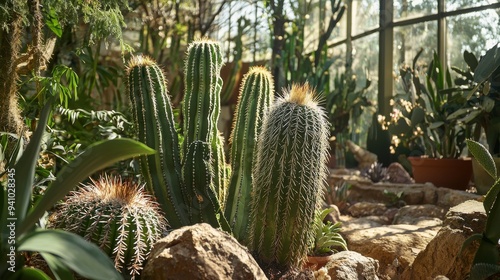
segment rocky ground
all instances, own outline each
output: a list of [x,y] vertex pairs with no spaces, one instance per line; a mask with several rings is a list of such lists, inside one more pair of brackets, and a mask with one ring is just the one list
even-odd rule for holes
[[[473,243],[460,252],[463,243],[470,235],[483,232],[486,217],[480,196],[469,192],[436,187],[431,184],[404,184],[372,183],[359,177],[332,173],[329,179],[330,187],[338,183],[340,179],[346,181],[351,185],[344,197],[332,207],[338,209],[327,218],[333,221],[341,221],[343,225],[342,234],[346,240],[350,251],[334,254],[326,266],[318,270],[305,273],[294,273],[293,279],[424,279],[465,279],[470,268],[474,254],[478,244]],[[267,279],[265,274],[245,248],[232,237],[205,224],[200,224],[174,231],[155,246],[145,269],[142,279]]]

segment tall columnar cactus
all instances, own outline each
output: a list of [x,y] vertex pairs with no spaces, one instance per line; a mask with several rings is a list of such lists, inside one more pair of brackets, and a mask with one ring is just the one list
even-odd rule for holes
[[269,71],[263,67],[252,67],[243,79],[238,100],[231,136],[231,156],[230,160],[232,173],[229,185],[227,199],[225,207],[225,214],[231,226],[233,233],[238,240],[244,239],[248,224],[248,215],[250,208],[249,204],[252,187],[252,170],[258,135],[259,135],[264,114],[268,109],[273,99],[273,80]]
[[225,174],[226,166],[223,150],[223,142],[219,135],[217,127],[220,111],[220,95],[223,82],[220,76],[220,72],[223,62],[220,44],[207,39],[203,39],[190,44],[187,53],[187,58],[185,68],[185,88],[186,90],[182,107],[184,119],[184,139],[183,148],[184,154],[187,154],[190,145],[195,141],[202,141],[210,144],[213,163],[213,174],[214,176],[212,186],[220,198],[224,197],[228,176]]
[[221,227],[225,230],[230,231],[229,225],[222,214],[222,199],[225,195],[226,182],[229,178],[223,152],[223,140],[217,129],[217,123],[220,111],[220,93],[222,85],[220,71],[222,60],[219,44],[209,40],[200,40],[192,43],[188,49],[185,72],[186,91],[182,108],[184,120],[184,137],[182,158],[175,128],[171,104],[167,95],[166,84],[161,69],[150,59],[138,56],[130,61],[128,72],[129,91],[139,140],[158,151],[157,155],[141,158],[141,165],[148,188],[157,198],[165,213],[170,224],[174,228],[200,222],[207,222],[216,227]]
[[155,149],[158,153],[148,156],[142,156],[141,161],[142,173],[147,184],[149,191],[154,194],[162,207],[171,226],[177,228],[189,224],[189,218],[186,211],[185,198],[183,185],[179,145],[174,123],[174,118],[170,101],[167,95],[166,82],[161,70],[153,60],[142,56],[138,56],[131,59],[127,70],[128,90],[138,135],[138,140]]
[[146,195],[142,188],[129,182],[122,182],[121,178],[105,176],[96,181],[92,180],[92,184],[82,186],[78,191],[74,191],[60,207],[49,217],[49,227],[62,229],[79,235],[96,244],[114,260],[115,266],[124,276],[129,275],[132,280],[139,274],[154,242],[158,240],[166,229],[166,222],[164,217],[160,214],[158,206],[150,196]]
[[302,86],[295,85],[280,99],[274,104],[264,121],[258,144],[256,161],[254,171],[254,188],[251,204],[250,223],[248,237],[248,247],[254,251],[259,260],[266,263],[272,263],[286,267],[299,267],[307,255],[308,243],[312,235],[312,225],[314,220],[315,210],[318,206],[326,178],[326,165],[328,141],[328,126],[324,112],[315,101],[313,90],[307,84]]

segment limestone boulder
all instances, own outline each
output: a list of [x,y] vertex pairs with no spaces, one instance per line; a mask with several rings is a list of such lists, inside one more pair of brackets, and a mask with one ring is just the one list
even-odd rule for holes
[[429,204],[425,204],[423,205],[408,205],[403,207],[399,209],[393,220],[393,224],[405,224],[425,226],[435,226],[441,225],[447,211],[443,208],[435,205]]
[[378,261],[372,258],[364,256],[354,251],[343,251],[333,255],[330,261],[326,264],[325,268],[329,277],[330,278],[325,277],[323,278],[316,276],[316,279],[348,280],[379,280],[377,274],[379,267]]
[[143,272],[142,279],[162,280],[171,279],[215,280],[228,279],[267,279],[264,273],[244,246],[240,245],[235,238],[226,233],[213,228],[207,224],[196,224],[196,225],[184,227],[173,231],[154,245],[146,266]]
[[434,279],[438,276],[445,276],[450,279],[465,279],[470,270],[473,258],[478,246],[478,242],[473,242],[460,253],[461,248],[465,240],[472,235],[483,231],[486,220],[486,215],[482,203],[474,200],[470,200],[453,207],[449,210],[446,216],[442,227],[437,234],[429,243],[424,250],[421,251],[410,266],[403,273],[401,279],[407,280]]
[[387,210],[387,206],[386,205],[382,203],[364,202],[359,202],[352,205],[348,208],[348,212],[351,216],[356,217],[371,216],[375,216],[373,215],[379,216],[383,215],[386,211]]
[[390,225],[371,228],[357,229],[342,232],[347,242],[349,250],[357,252],[365,256],[378,260],[379,264],[379,277],[382,279],[393,279],[401,274],[405,268],[409,266],[414,260],[419,252],[424,249],[429,242],[434,238],[440,227],[438,226],[427,226],[403,225]]

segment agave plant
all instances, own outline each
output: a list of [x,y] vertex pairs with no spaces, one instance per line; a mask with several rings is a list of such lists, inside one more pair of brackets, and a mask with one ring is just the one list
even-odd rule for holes
[[363,170],[362,169],[361,175],[369,179],[373,182],[375,183],[380,182],[386,179],[387,177],[387,168],[383,167],[382,163],[375,162],[372,164],[367,168]]
[[123,181],[121,177],[104,175],[97,180],[91,179],[91,183],[82,186],[79,190],[71,192],[66,200],[51,216],[49,220],[49,227],[61,229],[77,234],[97,245],[109,256],[113,259],[116,268],[124,275],[130,275],[130,279],[135,279],[144,266],[144,261],[147,257],[154,242],[159,239],[166,228],[166,222],[153,198],[144,192],[144,186],[138,186],[130,181]]

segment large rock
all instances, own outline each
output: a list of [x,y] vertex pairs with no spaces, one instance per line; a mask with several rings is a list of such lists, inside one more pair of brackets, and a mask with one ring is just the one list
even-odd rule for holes
[[143,273],[142,279],[164,280],[165,279],[194,279],[206,280],[235,279],[267,279],[264,273],[253,258],[246,248],[238,243],[236,239],[224,232],[215,229],[207,224],[196,224],[196,225],[184,227],[174,231],[164,238],[160,240],[154,245],[147,264]]
[[430,226],[441,225],[443,220],[446,213],[445,209],[441,207],[430,204],[425,204],[423,205],[408,205],[403,207],[399,209],[393,220],[393,224],[407,224],[423,226]]
[[418,254],[412,265],[405,270],[401,278],[407,280],[432,279],[439,275],[445,276],[452,280],[457,279],[466,279],[467,272],[469,274],[474,254],[478,247],[478,243],[474,242],[463,250],[460,255],[461,248],[465,240],[472,235],[483,231],[486,220],[486,216],[485,211],[481,202],[470,200],[451,208],[448,212],[444,221],[443,226],[434,238],[429,243],[425,249]]
[[413,225],[389,225],[366,229],[358,229],[342,232],[347,242],[349,250],[358,252],[364,256],[378,260],[380,268],[378,276],[382,279],[393,279],[401,274],[405,268],[411,264],[419,252],[425,248],[425,247],[436,234],[439,229],[439,226],[428,226],[424,227]]
[[[356,252],[352,251],[343,251],[333,255],[331,260],[326,264],[325,268],[328,274],[332,280],[338,279],[339,280],[353,280],[357,279],[364,280],[378,280],[377,272],[379,267],[378,262],[372,258],[366,257]],[[327,279],[326,277],[322,279]]]

